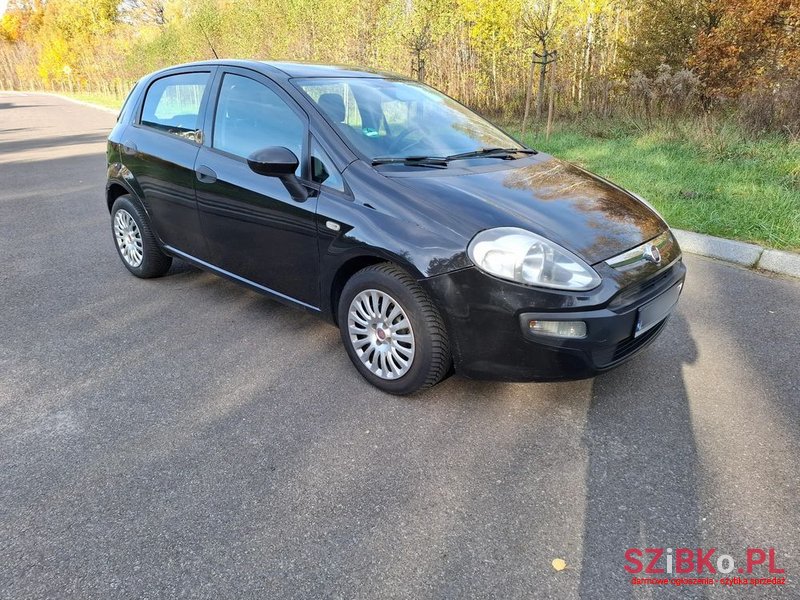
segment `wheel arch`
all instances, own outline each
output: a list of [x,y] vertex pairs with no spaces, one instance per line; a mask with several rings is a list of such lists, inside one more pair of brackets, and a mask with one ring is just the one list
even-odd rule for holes
[[356,256],[350,257],[339,266],[331,280],[330,288],[329,301],[331,317],[334,323],[338,325],[338,310],[341,294],[348,280],[359,271],[369,266],[386,262],[390,262],[386,257],[382,257],[374,254],[362,254]]
[[334,323],[338,325],[338,311],[341,294],[348,280],[359,271],[370,266],[383,263],[391,263],[406,271],[415,279],[423,277],[414,265],[403,259],[403,257],[385,254],[363,252],[349,257],[338,265],[328,287],[329,293],[329,306],[331,317]]
[[107,207],[110,214],[114,203],[118,197],[128,194],[132,195],[130,191],[123,185],[117,182],[112,182],[107,186],[106,195]]
[[144,195],[138,183],[132,173],[121,162],[115,162],[108,165],[106,184],[106,204],[110,213],[116,199],[123,195],[130,195],[141,207],[145,212],[149,218],[150,216],[148,208],[144,200]]

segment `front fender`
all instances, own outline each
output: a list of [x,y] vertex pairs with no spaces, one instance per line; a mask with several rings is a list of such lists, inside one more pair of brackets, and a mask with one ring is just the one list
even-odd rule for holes
[[318,219],[320,255],[324,267],[336,265],[357,254],[373,254],[401,264],[417,278],[425,278],[463,268],[472,265],[466,254],[466,245],[460,237],[433,231],[413,222],[390,215],[363,204],[352,201],[330,198],[323,194],[318,205]]
[[427,229],[413,222],[385,213],[370,206],[336,196],[323,193],[319,198],[317,219],[322,298],[332,306],[334,299],[327,296],[335,287],[335,280],[342,269],[351,270],[348,265],[365,265],[371,262],[387,261],[392,262],[405,269],[418,280],[468,267],[472,264],[467,257],[465,245],[461,239]]

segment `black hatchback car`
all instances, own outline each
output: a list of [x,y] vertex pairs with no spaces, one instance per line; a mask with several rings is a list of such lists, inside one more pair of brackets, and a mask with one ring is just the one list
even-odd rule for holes
[[388,393],[407,394],[435,384],[453,371],[467,377],[517,381],[585,378],[620,364],[656,338],[679,297],[685,274],[679,247],[666,223],[646,201],[597,176],[525,146],[447,96],[417,82],[370,71],[317,65],[244,61],[213,61],[172,67],[142,78],[131,92],[109,137],[107,199],[116,247],[125,266],[137,277],[155,277],[166,273],[174,256],[335,322],[353,364],[367,380]]

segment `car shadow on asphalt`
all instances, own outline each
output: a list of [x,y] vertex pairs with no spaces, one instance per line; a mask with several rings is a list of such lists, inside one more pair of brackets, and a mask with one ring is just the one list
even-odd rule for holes
[[0,110],[20,109],[27,108],[39,108],[47,106],[57,106],[54,104],[22,104],[14,102],[0,102]]
[[164,276],[168,278],[174,276],[192,274],[200,275],[205,272],[198,267],[196,267],[190,263],[179,259],[174,259],[169,270]]
[[[633,574],[626,571],[626,551],[630,548],[695,548],[704,546],[699,528],[702,518],[698,493],[699,467],[683,367],[697,361],[697,350],[684,316],[678,310],[671,318],[661,339],[635,359],[619,368],[595,379],[583,439],[588,453],[588,464],[580,591],[581,599],[606,598],[619,599],[641,597],[642,590],[632,583]],[[659,585],[659,598],[687,592],[677,587],[664,589]],[[704,590],[696,587],[692,589],[693,598],[705,597]],[[664,568],[667,559],[662,558],[658,566]],[[658,577],[641,572],[638,577]],[[649,562],[645,552],[644,567]]]
[[11,153],[44,148],[48,149],[58,147],[103,143],[105,143],[108,135],[107,131],[104,130],[93,133],[85,133],[61,136],[43,137],[32,137],[24,140],[8,141],[0,141],[0,152],[5,153]]

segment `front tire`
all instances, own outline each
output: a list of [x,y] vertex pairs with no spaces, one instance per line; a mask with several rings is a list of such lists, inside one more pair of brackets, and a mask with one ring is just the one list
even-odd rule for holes
[[162,252],[154,235],[144,212],[137,202],[127,195],[122,195],[115,200],[111,211],[112,233],[117,251],[125,267],[134,275],[141,278],[152,278],[161,276],[169,270],[173,259]]
[[391,394],[406,395],[431,387],[447,376],[451,363],[447,333],[440,314],[426,293],[410,275],[395,265],[384,263],[365,268],[354,275],[345,285],[339,301],[338,320],[342,339],[349,357],[361,375],[376,387]]

